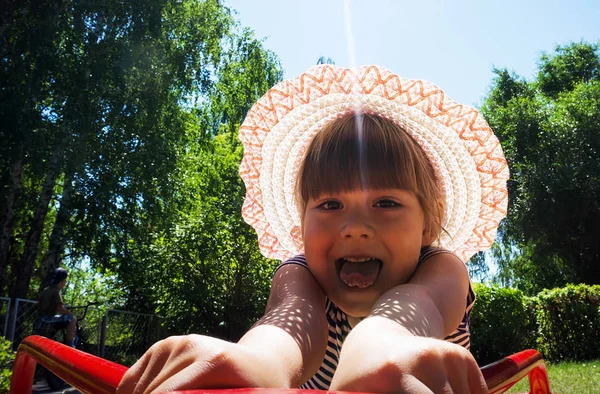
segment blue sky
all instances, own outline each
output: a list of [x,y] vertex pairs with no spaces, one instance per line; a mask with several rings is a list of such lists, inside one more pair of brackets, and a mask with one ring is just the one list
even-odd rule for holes
[[[546,0],[467,1],[389,0],[254,0],[224,0],[225,5],[237,11],[237,18],[244,25],[254,29],[258,38],[265,38],[264,45],[279,56],[287,78],[293,78],[315,64],[320,56],[331,57],[338,66],[351,66],[353,57],[356,65],[379,64],[406,78],[417,78],[429,80],[444,90],[449,97],[461,103],[477,106],[488,90],[493,77],[492,67],[506,68],[528,78],[535,76],[537,58],[543,51],[552,52],[556,45],[577,41],[598,42],[600,38],[600,0],[574,0],[570,1]],[[345,26],[350,26],[354,43],[350,51]],[[345,4],[349,4],[350,18],[346,19]]]

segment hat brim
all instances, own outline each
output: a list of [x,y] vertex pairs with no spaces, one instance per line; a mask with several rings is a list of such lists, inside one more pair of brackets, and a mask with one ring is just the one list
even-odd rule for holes
[[309,143],[325,124],[337,117],[352,111],[361,111],[378,114],[399,124],[420,144],[436,171],[446,203],[444,230],[438,243],[442,246],[454,252],[465,261],[474,254],[489,247],[494,241],[499,223],[506,215],[508,167],[499,142],[481,115],[472,107],[460,105],[447,98],[439,88],[427,81],[404,79],[379,66],[365,66],[354,69],[341,68],[331,65],[321,65],[310,69],[299,77],[277,84],[253,105],[240,128],[239,135],[245,149],[239,172],[246,186],[246,197],[242,210],[243,218],[257,231],[260,250],[266,257],[284,260],[302,252],[300,217],[295,199],[294,189],[299,167]]

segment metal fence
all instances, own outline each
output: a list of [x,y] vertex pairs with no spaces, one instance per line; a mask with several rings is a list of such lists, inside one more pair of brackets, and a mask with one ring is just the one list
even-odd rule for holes
[[[165,332],[162,328],[161,319],[155,315],[115,310],[105,310],[97,306],[90,306],[83,320],[79,320],[86,346],[85,351],[130,367],[154,342],[163,338]],[[33,332],[33,324],[38,315],[37,301],[22,299],[10,299],[2,297],[0,301],[0,317],[4,326],[3,334],[12,344],[12,349],[16,350],[21,341]],[[82,317],[84,312],[83,307],[74,306],[69,308],[75,316]]]
[[109,360],[114,361],[127,366],[131,365],[155,342],[164,337],[164,331],[160,323],[160,319],[155,315],[115,310],[107,310],[103,318],[100,331],[101,345],[99,352],[100,356]]
[[24,338],[33,332],[33,323],[37,316],[37,301],[16,298],[11,300],[7,314],[8,318],[6,337],[12,344],[12,349],[15,350]]

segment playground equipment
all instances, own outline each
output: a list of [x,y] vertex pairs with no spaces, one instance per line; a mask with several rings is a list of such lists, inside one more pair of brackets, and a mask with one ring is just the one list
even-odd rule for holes
[[[33,335],[26,338],[19,347],[14,365],[11,383],[10,394],[30,394],[36,365],[38,362],[68,383],[83,393],[98,394],[104,394],[115,393],[117,386],[128,368],[124,366],[86,353],[40,336]],[[499,394],[508,390],[517,382],[525,377],[529,378],[530,394],[550,394],[548,378],[544,361],[540,353],[534,350],[525,350],[482,368],[482,372],[491,394]],[[253,389],[241,388],[239,389],[204,390],[184,391],[188,394],[285,394],[316,394],[317,390],[285,389]]]

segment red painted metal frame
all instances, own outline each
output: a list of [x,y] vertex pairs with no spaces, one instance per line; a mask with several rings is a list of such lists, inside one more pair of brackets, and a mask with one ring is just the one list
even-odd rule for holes
[[[30,336],[25,339],[19,347],[14,365],[11,383],[10,394],[31,394],[36,362],[40,363],[83,393],[97,394],[114,393],[120,381],[127,370],[127,367],[109,361],[77,350],[41,336]],[[536,350],[525,350],[482,368],[482,372],[491,394],[499,394],[506,391],[525,376],[529,376],[530,394],[550,394],[548,379],[544,362],[541,355]],[[180,394],[303,394],[314,393],[318,390],[282,389],[257,389],[242,388],[238,389],[208,390],[190,390],[174,392]]]
[[535,350],[525,350],[502,359],[481,369],[491,394],[498,394],[503,393],[509,389],[525,376],[529,376],[530,390],[529,394],[550,394],[549,382],[547,372],[544,361],[540,353]]
[[26,338],[19,346],[13,369],[13,375],[11,381],[10,394],[30,394],[31,392],[36,363],[38,362],[83,393],[115,393],[118,385],[128,368],[126,367],[72,348],[44,337],[34,335]]

